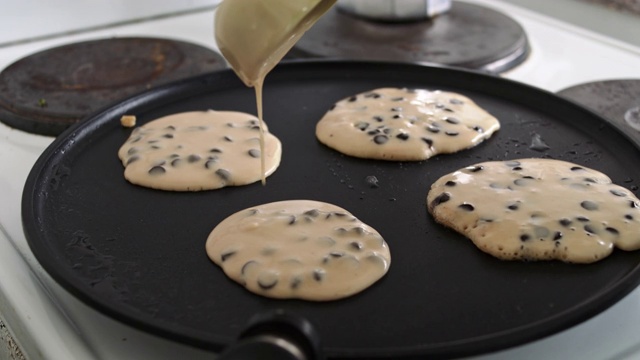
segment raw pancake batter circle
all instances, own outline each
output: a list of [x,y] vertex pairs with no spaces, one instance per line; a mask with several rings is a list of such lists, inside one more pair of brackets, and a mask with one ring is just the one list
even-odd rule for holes
[[[120,149],[118,155],[125,167],[124,177],[131,183],[151,188],[174,191],[193,191],[217,189],[227,186],[236,186],[249,184],[261,180],[260,151],[260,129],[257,118],[247,113],[228,111],[216,111],[210,110],[179,113],[157,119],[133,130],[130,137]],[[272,174],[280,164],[281,154],[281,142],[269,132],[265,124],[264,128],[265,146],[265,176]]]
[[340,207],[326,203],[308,200],[288,200],[255,206],[233,214],[218,224],[210,234],[206,243],[206,250],[209,258],[222,268],[227,276],[246,287],[250,291],[263,296],[275,298],[295,298],[316,301],[335,300],[355,294],[370,286],[386,274],[391,261],[388,245],[377,231]]
[[467,167],[441,177],[432,186],[427,197],[428,210],[437,222],[452,228],[470,239],[481,250],[503,260],[548,260],[555,259],[573,263],[591,263],[607,257],[615,247],[625,250],[640,250],[640,201],[629,190],[614,184],[604,173],[565,161],[546,159],[520,159],[516,160],[487,162]]
[[473,147],[488,138],[501,127],[498,120],[477,105],[470,99],[460,94],[449,92],[418,89],[380,88],[352,96],[337,102],[323,117],[316,126],[316,135],[319,141],[331,148],[350,156],[393,161],[419,161],[427,159],[438,154],[451,153]]

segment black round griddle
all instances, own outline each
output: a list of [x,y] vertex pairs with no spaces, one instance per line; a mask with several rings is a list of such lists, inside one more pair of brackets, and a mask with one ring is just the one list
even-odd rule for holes
[[[283,143],[282,163],[263,188],[259,182],[248,186],[195,193],[164,192],[135,186],[125,182],[117,151],[132,131],[119,125],[122,114],[136,114],[139,125],[164,115],[183,111],[211,109],[255,112],[254,90],[245,87],[231,71],[216,72],[152,90],[101,111],[58,137],[38,160],[27,181],[23,198],[23,220],[26,237],[38,261],[64,288],[94,308],[127,324],[177,341],[217,351],[234,339],[248,319],[258,312],[281,309],[309,320],[317,329],[327,355],[332,358],[456,357],[506,348],[546,336],[586,320],[611,305],[635,288],[640,279],[640,252],[615,251],[609,258],[591,265],[572,265],[559,262],[503,262],[479,251],[467,239],[435,223],[427,213],[425,201],[430,184],[444,174],[478,162],[529,157],[545,157],[571,161],[607,173],[615,182],[636,191],[640,178],[640,147],[597,115],[555,95],[516,82],[477,73],[453,69],[402,64],[363,62],[299,62],[279,65],[267,78],[264,92],[265,116],[271,130]],[[293,300],[274,300],[254,295],[226,277],[207,257],[203,247],[210,230],[228,215],[253,205],[287,199],[316,199],[344,207],[383,234],[392,251],[391,269],[383,279],[358,295],[343,300],[321,303]],[[468,96],[501,120],[502,130],[476,148],[419,162],[390,162],[352,158],[323,146],[315,138],[315,124],[334,102],[355,93],[386,86],[451,90]],[[379,179],[377,188],[365,179],[371,175]]]

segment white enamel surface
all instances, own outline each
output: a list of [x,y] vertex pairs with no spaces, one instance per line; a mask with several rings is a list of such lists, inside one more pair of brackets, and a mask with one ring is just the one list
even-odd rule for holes
[[[52,138],[27,134],[0,124],[0,312],[29,359],[97,360],[102,359],[211,359],[213,354],[170,342],[125,326],[100,314],[84,305],[58,286],[41,269],[28,248],[21,228],[20,203],[22,188],[30,168]],[[532,54],[526,62],[503,76],[553,91],[587,81],[624,78],[640,78],[640,49],[497,0],[476,0],[472,2],[489,6],[509,14],[525,28],[532,46]],[[636,290],[604,312],[581,324],[548,338],[515,348],[474,358],[484,360],[529,359],[640,359],[640,289]],[[184,40],[215,49],[212,33],[213,10],[208,10],[190,14],[153,20],[16,45],[0,47],[0,69],[31,53],[57,45],[84,40],[116,36],[154,36]],[[42,23],[26,25],[34,19],[25,16],[24,26],[13,26],[16,20],[6,21],[3,7],[0,24],[0,34],[8,34],[14,39],[24,39],[35,35],[25,29]]]

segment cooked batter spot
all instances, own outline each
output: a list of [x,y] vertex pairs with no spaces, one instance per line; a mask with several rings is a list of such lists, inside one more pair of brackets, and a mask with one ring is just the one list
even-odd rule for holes
[[211,233],[206,243],[206,250],[210,259],[222,268],[231,279],[243,285],[250,291],[263,296],[275,298],[296,298],[317,301],[333,300],[353,295],[370,286],[386,274],[390,264],[390,253],[387,244],[376,230],[360,221],[345,210],[334,205],[310,200],[292,200],[265,204],[237,212],[219,223]]
[[500,126],[498,120],[466,97],[457,93],[416,89],[381,88],[344,99],[336,103],[316,125],[316,135],[319,141],[332,148],[345,154],[357,157],[387,160],[410,161],[424,160],[441,153],[452,153],[475,146],[492,135]]
[[[171,115],[150,122],[133,130],[131,136],[120,149],[118,154],[125,168],[124,176],[130,183],[157,189],[179,191],[194,191],[215,189],[227,186],[234,186],[250,184],[261,179],[260,152],[252,142],[255,137],[254,127],[258,120],[252,115],[238,112],[209,110],[200,112],[188,112]],[[272,174],[280,164],[281,150],[280,141],[270,133],[265,132],[265,149],[266,175]]]
[[509,260],[546,260],[555,259],[575,263],[591,263],[604,258],[612,252],[614,246],[624,250],[640,250],[640,221],[636,220],[640,215],[639,200],[628,190],[612,183],[607,176],[597,171],[559,160],[539,159],[522,159],[502,162],[489,162],[467,167],[442,177],[433,184],[427,198],[428,210],[436,221],[455,230],[468,237],[480,249],[499,258]]

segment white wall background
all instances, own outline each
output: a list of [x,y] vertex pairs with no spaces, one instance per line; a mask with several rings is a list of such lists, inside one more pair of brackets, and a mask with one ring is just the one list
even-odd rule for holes
[[174,13],[211,7],[221,0],[0,0],[0,47],[31,39],[58,35],[64,33],[129,21],[133,21],[157,16],[168,15]]

